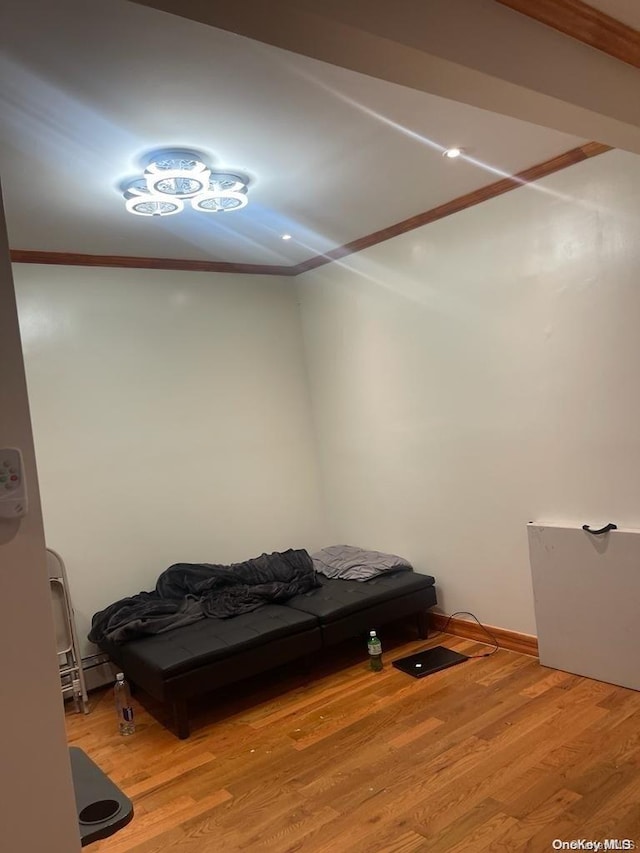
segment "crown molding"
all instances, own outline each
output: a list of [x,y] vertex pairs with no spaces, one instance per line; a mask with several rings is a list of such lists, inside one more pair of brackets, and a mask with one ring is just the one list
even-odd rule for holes
[[634,67],[640,68],[640,32],[633,28],[579,0],[495,0],[499,3],[538,21],[569,36]]
[[297,265],[295,274],[298,275],[347,256],[461,211],[533,182],[590,158],[612,150],[610,146],[595,142],[588,142],[583,145],[522,171],[511,177],[505,178],[485,186],[410,218],[336,248],[325,254],[313,257]]
[[11,249],[10,253],[11,261],[16,263],[58,265],[71,266],[101,267],[185,271],[198,272],[233,273],[290,276],[295,274],[295,266],[202,261],[179,259],[85,254]]
[[198,261],[182,259],[156,258],[52,252],[12,249],[10,255],[13,263],[165,270],[201,272],[295,276],[341,259],[358,252],[526,185],[585,160],[612,150],[610,146],[595,142],[588,142],[514,175],[492,183],[415,216],[359,238],[323,254],[315,256],[295,265],[277,265]]

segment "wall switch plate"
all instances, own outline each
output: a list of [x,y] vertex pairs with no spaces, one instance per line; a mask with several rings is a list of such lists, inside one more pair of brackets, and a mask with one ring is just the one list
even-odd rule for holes
[[27,514],[28,503],[24,469],[21,451],[16,448],[0,448],[0,518],[6,519],[19,518]]

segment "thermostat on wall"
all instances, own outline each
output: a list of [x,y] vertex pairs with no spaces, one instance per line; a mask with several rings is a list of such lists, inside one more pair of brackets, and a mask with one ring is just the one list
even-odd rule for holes
[[0,452],[0,518],[19,518],[26,514],[28,507],[27,494],[21,450],[14,448],[2,448]]

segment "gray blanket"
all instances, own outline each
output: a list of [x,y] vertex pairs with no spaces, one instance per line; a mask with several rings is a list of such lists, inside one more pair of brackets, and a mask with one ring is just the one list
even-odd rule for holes
[[119,600],[93,616],[89,640],[99,645],[106,643],[122,643],[144,635],[160,633],[177,628],[207,617],[226,618],[254,610],[266,603],[284,601],[293,596],[306,592],[319,585],[310,556],[305,550],[290,549],[284,552],[276,552],[229,565],[175,563],[161,574],[153,592],[142,592],[134,596]]
[[369,550],[347,545],[337,545],[324,548],[312,555],[313,564],[316,571],[328,577],[364,581],[381,574],[401,570],[413,570],[411,563],[404,558],[393,554]]

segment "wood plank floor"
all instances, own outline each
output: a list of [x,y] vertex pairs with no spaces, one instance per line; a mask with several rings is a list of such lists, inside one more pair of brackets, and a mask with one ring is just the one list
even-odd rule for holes
[[441,635],[429,641],[416,641],[402,632],[386,643],[384,671],[370,673],[361,643],[345,645],[310,671],[280,671],[210,698],[195,709],[192,738],[180,742],[148,712],[159,713],[142,694],[136,697],[137,732],[129,739],[116,734],[111,690],[91,695],[92,712],[87,716],[66,712],[69,743],[81,747],[134,801],[135,816],[131,824],[113,836],[90,846],[95,853],[225,853],[235,851],[373,853],[512,851],[552,851],[554,841],[629,839],[640,849],[640,693],[541,667],[534,658],[503,650],[422,679],[413,679],[390,666],[391,660],[438,643],[469,654],[488,650],[484,645]]

